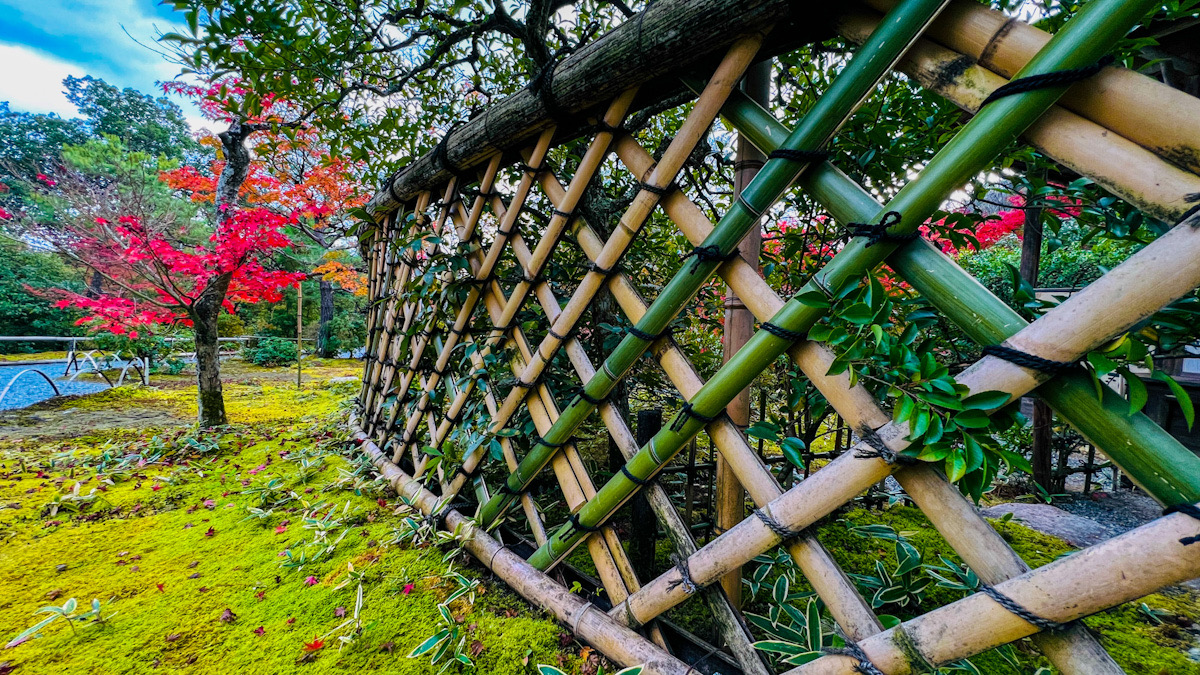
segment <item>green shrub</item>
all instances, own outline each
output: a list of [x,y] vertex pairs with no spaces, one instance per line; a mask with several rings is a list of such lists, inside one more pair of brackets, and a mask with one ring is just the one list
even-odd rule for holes
[[257,365],[267,367],[277,366],[296,361],[297,357],[296,343],[286,339],[274,337],[269,337],[260,341],[256,347],[247,347],[244,351],[244,355],[247,360]]

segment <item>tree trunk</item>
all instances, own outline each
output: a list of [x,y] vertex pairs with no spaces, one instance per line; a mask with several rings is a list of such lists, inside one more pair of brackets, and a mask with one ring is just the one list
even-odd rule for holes
[[322,278],[319,283],[320,295],[319,305],[320,309],[319,318],[319,328],[317,342],[317,353],[323,358],[331,358],[335,356],[331,342],[331,323],[334,317],[334,290],[332,284]]
[[218,331],[217,322],[222,306],[222,302],[230,282],[230,274],[223,274],[213,279],[193,305],[190,312],[195,336],[197,383],[198,387],[198,422],[201,428],[219,427],[227,424],[220,372]]
[[103,277],[99,270],[93,270],[93,273],[88,285],[86,293],[86,297],[94,299],[100,297],[103,293],[103,289],[102,285],[103,281]]

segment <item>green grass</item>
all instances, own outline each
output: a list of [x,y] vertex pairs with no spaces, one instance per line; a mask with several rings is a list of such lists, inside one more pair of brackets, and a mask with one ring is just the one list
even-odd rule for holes
[[[105,622],[53,623],[36,638],[0,653],[0,663],[8,662],[20,673],[212,672],[216,673],[325,672],[437,673],[427,659],[406,659],[408,652],[436,630],[437,605],[455,588],[438,547],[388,543],[400,523],[383,493],[329,487],[346,470],[355,469],[328,418],[353,386],[311,388],[301,392],[285,386],[235,385],[227,390],[232,418],[253,421],[222,435],[218,448],[179,450],[186,429],[118,429],[97,431],[82,439],[16,442],[0,448],[0,504],[18,504],[0,511],[0,642],[6,642],[39,620],[36,609],[75,597],[83,608],[99,598]],[[575,665],[577,649],[563,650],[560,627],[495,582],[482,585],[474,604],[456,600],[450,608],[465,630],[467,648],[475,647],[478,673],[528,673],[536,663]],[[284,551],[315,553],[314,530],[304,529],[304,501],[325,500],[345,522],[328,534],[331,541],[346,534],[331,554],[298,570],[284,567]],[[189,414],[188,390],[127,389],[71,402],[84,407],[176,405],[184,418]],[[307,657],[303,646],[353,617],[357,585],[345,583],[350,567],[365,574],[361,632],[339,650],[338,633],[326,636],[324,648]],[[278,478],[297,497],[275,507],[269,518],[246,520],[258,497],[242,492]],[[124,474],[99,473],[103,454],[113,457],[165,453],[162,459]],[[97,497],[80,512],[49,513],[52,500],[78,485],[80,494]],[[320,457],[321,470],[304,480],[294,456]],[[487,576],[480,566],[462,560],[453,568],[473,578]]]

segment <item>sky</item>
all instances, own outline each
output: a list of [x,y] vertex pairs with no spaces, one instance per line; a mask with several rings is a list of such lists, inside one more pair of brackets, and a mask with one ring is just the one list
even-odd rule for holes
[[[62,80],[68,75],[98,77],[121,88],[130,87],[157,96],[162,95],[157,82],[172,79],[179,69],[151,50],[157,34],[179,30],[183,23],[182,16],[152,0],[0,0],[0,94],[0,101],[8,100],[13,110],[74,116],[76,112],[63,93]],[[194,105],[176,97],[194,130],[205,125]]]

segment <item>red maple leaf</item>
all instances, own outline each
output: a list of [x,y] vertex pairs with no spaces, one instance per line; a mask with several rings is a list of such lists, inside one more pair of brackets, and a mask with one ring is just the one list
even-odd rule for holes
[[312,642],[304,643],[303,648],[304,652],[314,652],[320,650],[325,646],[325,642],[316,636],[315,635]]

